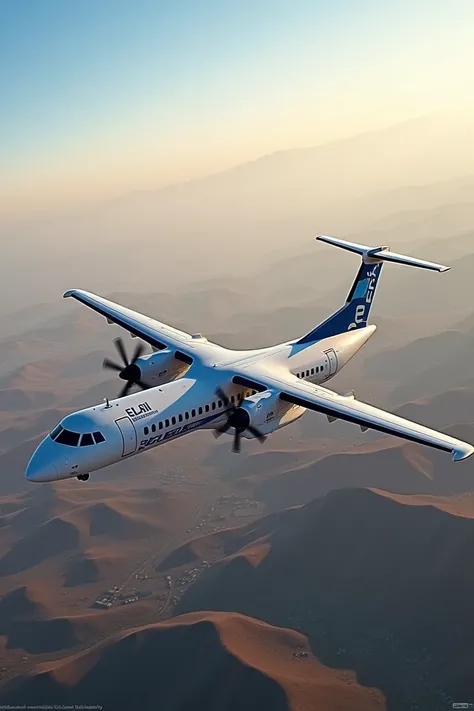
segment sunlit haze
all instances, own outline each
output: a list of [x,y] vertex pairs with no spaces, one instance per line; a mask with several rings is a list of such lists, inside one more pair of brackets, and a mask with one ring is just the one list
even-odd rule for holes
[[158,0],[69,0],[0,0],[0,213],[9,217],[44,210],[49,211],[204,176],[275,151],[322,144],[338,138],[388,126],[407,119],[446,111],[467,112],[472,98],[474,4],[466,0],[400,1],[389,3],[366,0],[307,0],[242,0],[229,2],[180,0],[171,4]]

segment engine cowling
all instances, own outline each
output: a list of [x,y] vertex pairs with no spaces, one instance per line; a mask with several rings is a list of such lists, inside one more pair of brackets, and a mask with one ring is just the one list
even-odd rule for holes
[[165,349],[139,358],[135,364],[140,369],[140,377],[136,378],[152,388],[153,387],[170,382],[184,375],[187,371],[192,363],[192,359],[188,356],[178,351],[173,351],[169,349]]
[[[267,390],[257,393],[246,398],[239,409],[245,410],[248,415],[250,424],[256,427],[265,435],[269,434],[285,426],[290,424],[301,417],[306,412],[305,408],[282,401],[279,396],[279,393],[271,390]],[[241,434],[248,439],[252,439],[252,435],[246,431]]]

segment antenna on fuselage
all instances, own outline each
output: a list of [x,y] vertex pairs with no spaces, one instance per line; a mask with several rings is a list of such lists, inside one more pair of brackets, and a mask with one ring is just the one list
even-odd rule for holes
[[104,399],[105,403],[105,409],[110,408],[111,406],[109,400],[109,398],[107,397]]

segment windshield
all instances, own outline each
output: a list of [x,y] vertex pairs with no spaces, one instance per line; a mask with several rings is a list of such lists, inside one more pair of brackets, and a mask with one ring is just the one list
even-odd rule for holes
[[59,443],[70,446],[77,446],[79,441],[80,435],[77,433],[70,431],[66,429],[62,429],[62,430],[59,434],[54,440]]
[[92,433],[77,433],[64,428],[60,424],[51,432],[50,437],[57,443],[73,447],[80,446],[91,446],[105,441],[105,438],[99,430]]

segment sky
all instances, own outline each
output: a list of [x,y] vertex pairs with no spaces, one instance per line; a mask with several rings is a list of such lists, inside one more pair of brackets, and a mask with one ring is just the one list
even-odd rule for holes
[[433,112],[470,109],[474,76],[474,2],[463,0],[233,0],[0,0],[0,216],[47,210],[193,179],[278,150],[315,145]]

